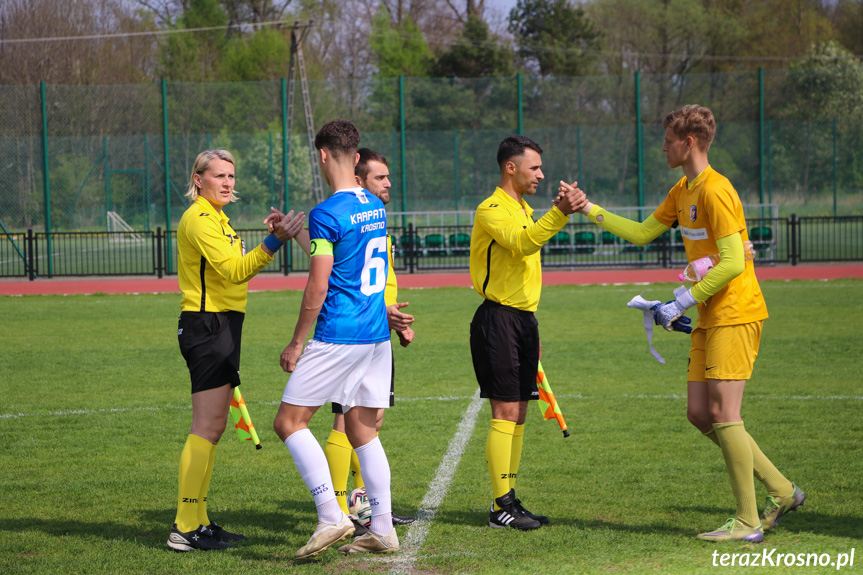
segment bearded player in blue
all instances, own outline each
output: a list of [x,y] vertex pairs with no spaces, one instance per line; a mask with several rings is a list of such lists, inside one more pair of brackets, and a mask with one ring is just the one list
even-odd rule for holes
[[[290,451],[296,467],[317,504],[318,524],[307,544],[296,552],[295,559],[311,558],[354,534],[354,524],[339,506],[324,451],[307,426],[318,407],[333,401],[343,405],[346,433],[363,469],[372,518],[369,531],[338,549],[345,554],[366,552],[391,553],[399,549],[399,541],[392,524],[390,467],[375,428],[378,409],[389,407],[392,354],[384,296],[388,263],[385,208],[381,200],[355,184],[354,173],[360,136],[353,123],[336,119],[322,126],[315,139],[322,176],[335,193],[310,212],[311,258],[309,276],[292,340],[281,354],[281,367],[291,373],[273,427]],[[313,339],[304,347],[305,340],[314,320],[318,320]]]

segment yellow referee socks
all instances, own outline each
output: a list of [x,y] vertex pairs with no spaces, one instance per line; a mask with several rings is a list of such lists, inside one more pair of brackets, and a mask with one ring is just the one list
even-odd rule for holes
[[204,476],[200,490],[198,508],[198,520],[199,524],[207,526],[212,522],[208,519],[207,506],[207,500],[208,490],[213,470],[215,455],[217,445],[211,444],[210,452],[207,469]]
[[347,503],[347,482],[353,450],[346,434],[332,429],[324,449],[324,453],[327,460],[330,473],[336,498],[340,507],[345,514],[349,513]]
[[735,518],[748,528],[755,528],[761,525],[757,508],[753,478],[753,459],[749,436],[744,427],[743,422],[713,423],[713,425],[727,466],[733,494],[736,500],[736,514]]
[[[496,499],[508,493],[510,489],[510,466],[513,440],[516,424],[511,421],[492,419],[486,446],[486,456],[493,493],[493,498]],[[500,509],[495,502],[495,510]]]
[[510,489],[514,489],[516,481],[522,453],[525,426],[522,424],[516,424],[514,428],[511,449],[510,462],[509,485]]
[[200,524],[198,520],[198,505],[204,478],[206,476],[213,444],[201,437],[189,434],[180,458],[179,471],[178,506],[175,521],[180,532],[188,532],[197,529]]
[[353,481],[353,488],[356,489],[360,488],[365,487],[364,481],[361,472],[361,467],[355,450],[352,450],[351,455],[350,464],[351,474]]
[[[786,497],[792,494],[794,490],[794,486],[775,466],[763,453],[752,437],[748,433],[753,459],[753,470],[755,478],[759,480],[765,487],[770,495],[776,497]],[[704,435],[718,446],[719,442],[714,429],[710,429],[712,430]]]

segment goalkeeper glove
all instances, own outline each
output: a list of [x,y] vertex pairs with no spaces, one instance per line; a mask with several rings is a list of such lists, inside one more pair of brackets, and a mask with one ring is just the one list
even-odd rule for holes
[[691,293],[691,289],[686,289],[685,286],[681,286],[674,291],[675,299],[663,304],[654,307],[654,321],[656,325],[660,325],[667,331],[680,331],[684,333],[691,333],[691,319],[684,315],[687,309],[697,304],[697,302]]

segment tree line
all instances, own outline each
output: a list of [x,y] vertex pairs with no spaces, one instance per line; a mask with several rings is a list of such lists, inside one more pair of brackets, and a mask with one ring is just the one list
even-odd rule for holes
[[803,62],[828,65],[857,62],[863,53],[863,0],[519,0],[506,15],[483,0],[63,0],[5,0],[0,6],[0,84],[135,84],[163,78],[173,82],[224,82],[270,80],[288,75],[292,23],[314,23],[304,45],[308,74],[311,79],[349,79],[407,77],[473,78],[509,76],[518,73],[547,77],[618,75],[634,72],[677,75],[794,67]]

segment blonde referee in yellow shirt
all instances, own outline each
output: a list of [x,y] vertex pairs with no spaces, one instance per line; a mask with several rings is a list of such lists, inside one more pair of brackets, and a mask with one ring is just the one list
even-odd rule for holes
[[[670,168],[682,167],[684,177],[670,190],[666,199],[644,222],[638,223],[615,215],[590,202],[580,211],[601,227],[637,245],[645,245],[678,223],[689,262],[718,253],[721,261],[701,280],[688,289],[682,286],[675,291],[675,299],[655,309],[655,322],[669,331],[688,331],[689,318],[683,315],[688,308],[698,305],[698,326],[692,331],[687,380],[687,414],[689,421],[709,439],[721,448],[736,501],[736,514],[716,530],[699,534],[701,540],[759,542],[763,540],[763,532],[775,526],[782,516],[803,504],[806,495],[785,477],[762,452],[745,428],[740,414],[745,384],[751,376],[759,348],[763,322],[769,315],[756,277],[753,262],[743,255],[748,236],[743,208],[737,193],[729,181],[709,165],[707,154],[716,130],[714,115],[707,107],[689,105],[668,114],[664,119],[665,141],[663,148]],[[765,509],[759,517],[752,475],[763,483],[768,493]],[[572,187],[562,182],[560,192],[570,191]]]
[[499,186],[476,210],[470,248],[470,270],[473,287],[484,299],[471,322],[470,343],[473,364],[482,397],[490,400],[492,419],[485,449],[494,498],[489,515],[489,526],[496,528],[535,529],[550,521],[547,517],[530,513],[515,496],[515,485],[522,452],[525,419],[528,401],[538,399],[536,376],[541,352],[537,323],[534,314],[539,302],[542,283],[540,253],[542,246],[568,223],[570,215],[582,207],[586,200],[582,192],[574,188],[558,196],[550,210],[536,222],[532,217],[533,210],[523,198],[535,194],[542,178],[542,147],[525,136],[508,136],[499,146],[497,159],[501,174]]
[[239,375],[241,334],[247,299],[247,282],[273,260],[274,253],[286,242],[297,236],[308,253],[308,236],[303,230],[304,215],[291,212],[286,216],[274,209],[264,221],[273,232],[258,246],[247,253],[244,243],[230,225],[222,207],[237,199],[234,190],[235,170],[233,156],[225,150],[207,150],[198,155],[193,167],[186,196],[193,202],[181,218],[177,231],[179,286],[183,294],[178,329],[179,347],[190,371],[192,398],[192,425],[180,459],[177,515],[167,543],[170,548],[179,551],[224,549],[246,537],[224,530],[207,516],[207,494],[213,467],[216,446],[225,428],[234,387],[240,385]]

